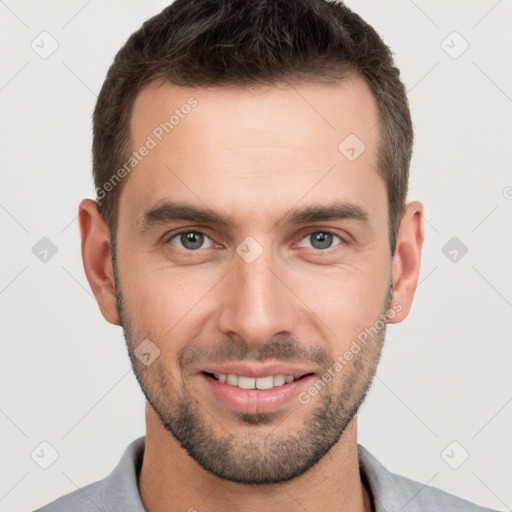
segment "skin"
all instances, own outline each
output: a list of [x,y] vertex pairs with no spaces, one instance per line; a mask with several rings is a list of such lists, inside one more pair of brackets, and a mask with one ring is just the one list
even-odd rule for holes
[[[345,353],[364,328],[374,325],[380,314],[397,305],[388,323],[402,322],[409,313],[417,284],[424,236],[422,203],[408,202],[402,221],[394,258],[390,255],[386,185],[377,173],[378,113],[375,100],[363,79],[352,77],[332,86],[312,85],[234,89],[181,89],[169,84],[149,84],[136,97],[131,122],[133,148],[139,148],[161,122],[193,96],[199,103],[131,172],[120,197],[116,276],[114,270],[108,229],[92,200],[84,199],[79,207],[83,263],[89,283],[106,321],[123,327],[134,370],[148,400],[146,408],[146,448],[138,483],[143,504],[149,512],[189,510],[299,511],[340,510],[354,512],[371,511],[371,499],[359,475],[357,452],[357,410],[371,383],[384,341],[385,328],[306,405],[293,399],[275,414],[241,415],[219,403],[196,372],[201,365],[217,359],[222,348],[232,362],[272,354],[277,361],[289,362],[276,340],[287,342],[296,363],[306,363],[321,377],[336,358]],[[142,233],[139,225],[143,213],[163,199],[178,200],[234,217],[236,225],[225,227],[179,220],[158,225]],[[295,207],[327,203],[333,199],[355,203],[368,213],[368,224],[349,219],[279,225],[274,221]],[[178,228],[203,228],[208,235],[200,249],[186,252],[177,236],[168,241]],[[349,161],[337,148],[350,133],[357,134],[367,148],[355,161]],[[161,352],[152,364],[145,366],[133,356],[133,349],[148,337]],[[259,242],[263,252],[250,264],[238,255],[235,248],[249,235]],[[201,448],[192,432],[175,424],[184,412],[176,406],[180,399],[208,444]],[[246,480],[288,473],[288,479],[256,485],[235,481],[234,469],[244,470]],[[326,229],[338,235],[327,250],[314,248],[311,235]],[[223,470],[208,456],[221,445],[228,467]],[[315,461],[305,447],[307,439],[314,439],[323,456]],[[193,457],[179,442],[180,435],[198,450]],[[211,462],[198,463],[198,452]]]

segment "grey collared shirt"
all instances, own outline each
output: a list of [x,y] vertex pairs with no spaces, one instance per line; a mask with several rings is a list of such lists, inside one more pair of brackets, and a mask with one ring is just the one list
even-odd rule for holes
[[[371,492],[375,512],[498,512],[480,506],[441,490],[390,472],[364,447],[358,443],[358,454],[361,477]],[[131,442],[126,449],[119,463],[107,477],[61,497],[38,509],[34,512],[145,512],[137,486],[137,476],[141,468],[145,444],[145,435]]]

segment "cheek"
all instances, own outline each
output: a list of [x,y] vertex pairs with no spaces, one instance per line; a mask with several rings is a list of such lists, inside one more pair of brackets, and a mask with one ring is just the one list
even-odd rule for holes
[[333,269],[328,273],[323,273],[307,275],[303,274],[293,282],[298,284],[297,295],[301,297],[303,301],[336,335],[336,339],[343,344],[348,343],[367,327],[373,324],[383,311],[389,276],[388,270],[383,262],[372,265],[356,266]]
[[149,270],[141,268],[130,270],[131,279],[122,280],[124,297],[134,330],[140,336],[151,339],[159,348],[162,356],[171,364],[175,364],[175,354],[190,340],[200,332],[203,322],[198,320],[208,303],[208,292],[219,278],[215,272],[187,272],[175,269],[168,269]]

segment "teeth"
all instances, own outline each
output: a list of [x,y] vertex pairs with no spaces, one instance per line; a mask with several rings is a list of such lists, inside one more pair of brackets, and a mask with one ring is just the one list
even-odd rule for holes
[[284,385],[285,383],[289,383],[295,380],[293,376],[289,375],[282,375],[268,376],[256,378],[244,376],[238,376],[234,374],[219,374],[215,373],[214,377],[221,382],[243,389],[258,389],[263,390]]
[[286,376],[284,375],[277,375],[275,376],[274,377],[274,382],[276,386],[280,386],[286,383]]
[[255,386],[256,388],[261,390],[266,389],[270,389],[274,387],[274,377],[272,376],[266,376],[268,377],[263,377],[255,379]]
[[234,386],[238,386],[238,376],[233,374],[228,374],[226,377],[226,383]]
[[242,389],[255,389],[256,379],[254,378],[239,376],[238,379],[238,387]]

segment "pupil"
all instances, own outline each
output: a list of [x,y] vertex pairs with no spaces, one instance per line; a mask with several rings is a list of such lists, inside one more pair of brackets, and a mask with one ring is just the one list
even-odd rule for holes
[[320,232],[315,235],[313,239],[314,241],[313,245],[315,248],[322,249],[328,248],[332,243],[332,235],[333,234]]

